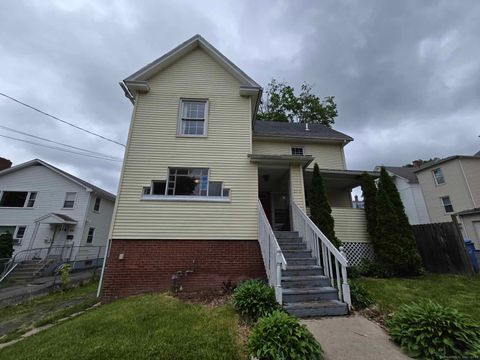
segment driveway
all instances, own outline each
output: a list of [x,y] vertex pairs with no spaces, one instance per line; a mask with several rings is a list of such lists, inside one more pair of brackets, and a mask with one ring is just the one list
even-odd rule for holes
[[311,332],[319,342],[324,350],[326,360],[383,360],[387,359],[392,360],[406,360],[410,358],[401,351],[399,347],[392,342],[386,332],[378,325],[362,316],[356,315],[345,317],[335,317],[316,319],[308,319],[300,321],[306,325]]

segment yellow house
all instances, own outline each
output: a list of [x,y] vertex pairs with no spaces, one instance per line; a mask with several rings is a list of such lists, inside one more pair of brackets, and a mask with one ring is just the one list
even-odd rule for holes
[[[126,96],[134,105],[127,146],[111,230],[110,251],[103,278],[102,298],[107,301],[132,294],[172,288],[176,291],[219,290],[224,285],[253,277],[268,277],[270,284],[276,288],[277,299],[293,313],[304,315],[342,314],[350,300],[346,276],[347,256],[351,262],[370,254],[363,209],[353,209],[350,190],[359,185],[360,171],[347,171],[343,149],[353,138],[319,124],[282,123],[256,121],[255,117],[262,94],[262,88],[203,38],[197,35],[125,79],[121,84]],[[308,218],[308,191],[314,162],[320,166],[326,185],[338,236],[344,245],[344,252],[338,251]],[[309,302],[308,310],[300,302]]]

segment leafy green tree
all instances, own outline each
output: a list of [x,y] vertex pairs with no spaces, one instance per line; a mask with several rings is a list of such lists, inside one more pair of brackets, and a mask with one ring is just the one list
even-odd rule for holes
[[301,87],[301,91],[299,95],[295,95],[295,89],[284,82],[278,82],[273,78],[266,90],[266,97],[262,102],[257,117],[260,120],[286,122],[319,123],[331,127],[338,114],[336,104],[333,96],[325,97],[323,101],[316,95],[312,93],[312,87],[304,82]]
[[310,218],[332,243],[338,248],[342,243],[336,237],[334,229],[334,220],[331,214],[331,209],[326,194],[324,182],[319,170],[318,164],[315,162],[312,179],[309,203],[310,201]]
[[373,177],[366,172],[364,172],[361,177],[363,198],[364,202],[365,213],[367,221],[367,230],[372,241],[376,238],[377,215],[377,210],[376,197],[377,189]]
[[376,200],[377,204],[377,220],[376,235],[373,245],[377,259],[384,268],[392,275],[415,275],[419,273],[421,265],[421,260],[412,230],[407,220],[401,218],[404,213],[403,204],[400,210],[396,201],[400,198],[397,190],[392,180],[384,168],[382,166]]
[[11,233],[7,231],[7,232],[0,235],[0,259],[7,259],[11,258],[12,255],[14,250],[13,247],[13,237]]

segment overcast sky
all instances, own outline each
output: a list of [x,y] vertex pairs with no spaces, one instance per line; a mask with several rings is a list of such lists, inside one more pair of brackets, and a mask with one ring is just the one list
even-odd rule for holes
[[[456,154],[471,154],[480,151],[480,1],[383,1],[198,1],[83,1],[5,0],[0,2],[0,91],[66,120],[124,143],[126,139],[132,108],[118,85],[119,81],[197,33],[202,35],[226,56],[264,87],[273,78],[298,86],[304,81],[309,82],[318,96],[335,95],[339,112],[334,128],[356,138],[345,150],[349,169],[372,169],[376,164],[402,165],[418,158],[441,157]],[[116,192],[121,163],[79,156],[0,137],[0,156],[11,159],[16,164],[35,158],[40,158],[112,192]],[[117,157],[123,157],[123,148],[89,135],[0,97],[0,125]],[[25,138],[21,135],[0,128],[1,135]]]

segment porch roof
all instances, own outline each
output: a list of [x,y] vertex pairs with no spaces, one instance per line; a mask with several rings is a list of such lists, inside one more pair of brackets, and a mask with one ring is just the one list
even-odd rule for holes
[[57,213],[49,213],[35,220],[35,223],[56,224],[77,224],[77,221],[66,215]]
[[[353,170],[331,169],[320,169],[320,172],[325,182],[328,187],[343,188],[349,188],[351,189],[361,185],[361,176],[365,171],[370,175],[375,178],[379,177],[380,173],[376,171]],[[310,169],[306,169],[305,178],[306,185],[310,183],[313,172],[313,169],[308,168]]]
[[314,157],[310,155],[305,155],[301,156],[295,155],[266,155],[248,154],[249,159],[250,157],[250,162],[262,164],[267,165],[302,165],[305,167],[309,165],[314,159]]

